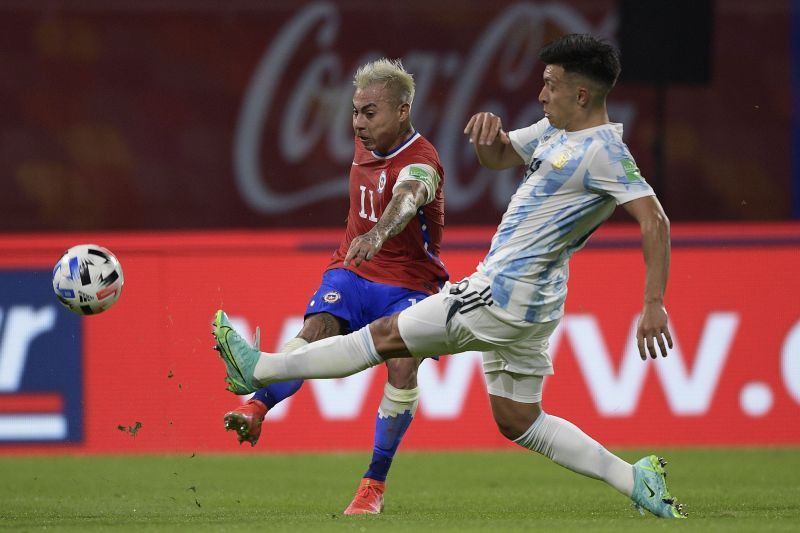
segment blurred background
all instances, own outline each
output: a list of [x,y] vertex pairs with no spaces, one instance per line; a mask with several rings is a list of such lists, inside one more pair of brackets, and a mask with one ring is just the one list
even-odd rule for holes
[[623,75],[610,100],[611,119],[625,124],[625,140],[674,221],[785,221],[800,216],[798,154],[793,139],[798,98],[796,2],[729,0],[504,2],[425,1],[367,2],[93,0],[5,2],[0,5],[0,49],[2,117],[0,152],[3,186],[0,225],[2,231],[210,228],[340,227],[346,207],[346,178],[352,154],[350,115],[353,70],[365,61],[382,56],[401,58],[418,83],[413,117],[416,128],[437,146],[447,173],[448,224],[496,224],[518,180],[517,172],[482,172],[461,132],[470,115],[480,109],[500,113],[508,130],[525,126],[543,117],[537,98],[543,68],[536,56],[542,44],[568,32],[592,32],[622,47]]
[[[643,271],[637,229],[621,212],[575,258],[567,315],[552,348],[558,372],[548,386],[553,409],[611,445],[800,444],[800,283],[796,280],[800,256],[800,3],[796,0],[719,0],[409,1],[4,0],[0,6],[0,336],[0,451],[39,450],[124,451],[235,450],[235,438],[222,432],[221,415],[239,401],[224,391],[222,363],[213,359],[206,323],[216,307],[224,304],[247,332],[261,324],[264,349],[275,348],[296,332],[306,304],[340,236],[347,211],[347,180],[353,149],[351,118],[352,75],[358,66],[376,57],[401,58],[418,83],[412,122],[437,147],[445,169],[447,222],[443,255],[454,279],[472,272],[521,177],[518,169],[500,172],[481,169],[461,131],[472,114],[485,109],[500,114],[507,130],[526,126],[544,116],[537,98],[541,85],[540,46],[564,34],[590,32],[621,48],[623,74],[609,101],[610,120],[624,123],[624,138],[673,222],[673,267],[668,302],[679,347],[675,357],[642,365],[630,343],[630,327],[640,307]],[[358,377],[308,385],[284,410],[272,414],[275,439],[259,449],[369,449],[384,369]],[[464,447],[506,447],[489,417],[476,353],[423,365],[421,409],[404,447],[441,448],[461,439]],[[125,268],[126,290],[114,310],[81,320],[59,307],[49,286],[52,266],[67,246],[92,241],[114,250]],[[143,423],[135,438],[127,430]]]

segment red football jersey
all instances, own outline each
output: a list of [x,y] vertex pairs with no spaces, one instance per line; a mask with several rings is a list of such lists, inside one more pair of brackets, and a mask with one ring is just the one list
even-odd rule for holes
[[[443,191],[444,175],[437,151],[430,142],[416,132],[409,140],[389,154],[383,156],[365,149],[360,141],[355,137],[355,152],[349,179],[350,207],[345,235],[328,268],[345,268],[369,280],[433,294],[448,280],[448,272],[438,257],[444,224],[444,198]],[[348,267],[344,267],[343,262],[352,241],[356,236],[366,233],[374,227],[392,198],[392,191],[402,169],[413,164],[427,165],[435,169],[440,178],[432,201],[420,208],[416,217],[412,218],[402,232],[385,242],[379,252],[369,261],[364,261],[357,267],[351,262]]]

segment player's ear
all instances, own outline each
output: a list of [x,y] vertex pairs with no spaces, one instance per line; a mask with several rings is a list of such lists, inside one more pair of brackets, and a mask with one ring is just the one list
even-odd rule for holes
[[410,104],[406,102],[402,103],[401,103],[399,108],[400,118],[401,122],[404,121],[408,120],[410,116]]
[[577,89],[577,95],[576,93],[577,102],[581,107],[585,107],[589,105],[591,98],[591,92],[589,88],[585,86],[579,86]]

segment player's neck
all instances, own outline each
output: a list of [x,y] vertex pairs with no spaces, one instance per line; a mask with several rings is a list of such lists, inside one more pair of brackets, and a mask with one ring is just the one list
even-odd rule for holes
[[578,116],[577,119],[568,125],[565,130],[569,132],[574,132],[588,129],[607,124],[610,122],[605,106],[591,109],[587,109],[586,112]]
[[404,144],[416,133],[412,125],[409,123],[401,127],[396,140],[390,148],[382,153],[390,153],[397,149]]
[[395,148],[403,144],[409,140],[415,133],[414,129],[410,122],[402,128]]

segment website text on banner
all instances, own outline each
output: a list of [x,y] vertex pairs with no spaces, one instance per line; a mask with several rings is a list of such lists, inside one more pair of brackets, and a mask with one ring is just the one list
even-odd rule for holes
[[[230,402],[209,333],[212,310],[224,306],[245,332],[260,324],[262,347],[274,350],[297,331],[303,311],[335,244],[334,232],[231,232],[81,235],[79,240],[97,242],[114,250],[125,268],[126,284],[120,301],[105,314],[80,319],[62,308],[53,295],[49,284],[53,264],[76,235],[0,236],[0,451],[155,452],[244,451],[222,430],[222,417]],[[673,268],[667,298],[676,348],[667,359],[640,361],[632,333],[640,302],[643,267],[636,229],[611,227],[600,231],[574,259],[566,315],[550,346],[557,374],[546,381],[545,404],[560,405],[558,414],[580,422],[587,432],[610,445],[656,445],[800,444],[800,300],[799,225],[727,227],[674,227]],[[298,395],[269,414],[262,451],[367,449],[371,444],[373,409],[381,394],[383,366],[345,379],[308,382]],[[404,442],[405,449],[506,447],[491,420],[477,352],[425,362],[420,368],[420,405],[415,425]],[[471,271],[482,256],[492,230],[448,229],[444,259],[454,280]]]

